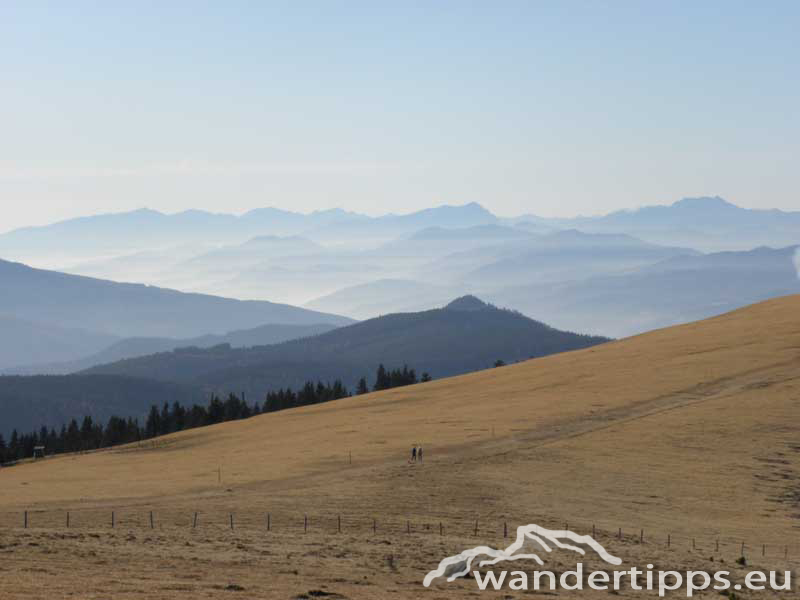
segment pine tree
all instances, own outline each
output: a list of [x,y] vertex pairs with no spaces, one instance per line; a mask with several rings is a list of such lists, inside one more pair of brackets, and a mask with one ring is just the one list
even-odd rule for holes
[[356,395],[360,395],[369,393],[369,390],[366,379],[365,377],[361,377],[357,384]]
[[156,406],[152,405],[145,426],[145,438],[151,438],[156,437],[161,429],[160,419],[160,415]]
[[81,434],[76,420],[73,418],[68,425],[65,436],[65,451],[70,452],[75,452],[81,449]]
[[159,435],[163,435],[168,434],[174,431],[173,426],[173,420],[169,405],[166,401],[162,408],[160,419],[160,426]]
[[391,385],[390,377],[389,377],[383,364],[380,364],[377,371],[375,383],[373,387],[373,391],[378,391],[388,389]]

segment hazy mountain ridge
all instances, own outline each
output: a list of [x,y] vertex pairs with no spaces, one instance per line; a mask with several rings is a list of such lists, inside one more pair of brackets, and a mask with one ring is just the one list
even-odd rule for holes
[[39,363],[5,369],[3,373],[21,375],[50,374],[58,375],[73,373],[91,368],[93,366],[157,353],[168,352],[181,348],[208,348],[223,344],[238,348],[274,344],[289,340],[316,335],[335,329],[338,326],[323,323],[310,325],[281,325],[269,324],[251,329],[234,331],[221,335],[207,335],[188,339],[166,338],[125,338],[93,354],[88,354],[80,359],[63,362]]
[[627,273],[608,275],[549,285],[533,284],[511,287],[489,295],[493,301],[515,306],[524,312],[534,311],[544,319],[558,326],[568,325],[587,331],[597,331],[592,324],[605,323],[605,331],[613,330],[625,335],[708,317],[774,297],[800,293],[800,281],[794,259],[798,246],[783,248],[761,248],[740,252],[725,252],[702,255],[674,257]]
[[59,361],[93,353],[115,342],[119,338],[114,335],[74,328],[68,328],[25,320],[0,314],[0,374],[8,367],[26,363]]
[[186,337],[253,327],[266,323],[305,324],[328,322],[335,324],[345,324],[352,321],[347,318],[265,301],[244,301],[199,294],[191,294],[139,284],[120,283],[32,268],[19,263],[0,261],[0,278],[4,284],[4,292],[0,297],[0,313],[65,327],[78,327],[120,336],[132,337],[145,335]]

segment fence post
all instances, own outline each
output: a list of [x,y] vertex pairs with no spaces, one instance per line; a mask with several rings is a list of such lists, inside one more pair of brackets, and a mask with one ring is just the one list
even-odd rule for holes
[[593,524],[592,529],[592,537],[595,538],[596,536],[596,528],[595,524]]
[[410,534],[410,522],[411,521],[407,520],[407,534]]
[[304,532],[307,532],[308,524],[308,519],[307,515],[304,515]]
[[719,539],[716,540],[715,551],[718,552],[719,552]]
[[377,527],[376,523],[376,519],[374,517],[373,520],[373,532],[375,535]]
[[744,557],[745,546],[745,542],[743,541],[742,540],[741,549],[741,556]]
[[476,519],[475,524],[474,531],[474,535],[477,536],[478,534],[478,519]]
[[508,537],[508,535],[507,522],[504,522],[504,539]]
[[70,515],[69,511],[67,511],[66,516],[66,527],[69,528],[70,524]]
[[115,526],[115,513],[113,510],[111,513],[111,527],[114,528]]
[[150,521],[150,525],[151,529],[154,529],[154,522],[153,511],[150,511],[149,516]]
[[24,528],[27,529],[28,527],[28,512],[26,509],[24,512]]
[[692,540],[692,548],[693,550],[696,549],[696,541],[694,537]]
[[671,534],[668,534],[667,547],[669,548],[671,545]]
[[766,544],[762,545],[762,557],[765,556],[765,552],[766,546],[764,545]]
[[440,536],[444,535],[443,534],[443,526],[441,522],[440,521],[439,526]]
[[234,528],[234,518],[232,513],[230,513],[230,527],[232,531]]
[[196,528],[197,524],[198,513],[196,512],[194,513],[193,524],[193,529]]
[[644,529],[640,530],[640,543],[643,543],[644,536],[643,535],[643,530]]
[[788,559],[788,546],[786,546],[785,549],[785,559]]
[[618,531],[618,539],[620,540],[622,539],[622,535],[621,528],[619,528]]
[[268,532],[271,531],[271,515],[269,512],[267,515],[267,528]]
[[340,533],[341,533],[341,515],[337,516],[337,532]]

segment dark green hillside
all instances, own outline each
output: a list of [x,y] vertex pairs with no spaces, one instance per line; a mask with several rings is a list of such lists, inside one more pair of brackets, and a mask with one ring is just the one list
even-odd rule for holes
[[268,390],[289,386],[298,388],[308,379],[341,380],[349,387],[354,387],[359,377],[373,373],[380,362],[391,367],[408,364],[437,378],[487,368],[499,360],[508,363],[603,343],[607,338],[588,336],[558,330],[514,312],[494,307],[468,295],[453,302],[444,308],[414,313],[394,314],[372,319],[315,336],[274,345],[236,350],[224,344],[210,349],[188,348],[98,366],[85,372],[156,378],[160,380],[195,384],[218,392],[243,391],[260,397]]

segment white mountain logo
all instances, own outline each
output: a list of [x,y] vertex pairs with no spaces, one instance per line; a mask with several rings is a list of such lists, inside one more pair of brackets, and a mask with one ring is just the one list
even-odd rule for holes
[[543,551],[549,553],[556,549],[565,549],[584,555],[587,553],[583,546],[591,548],[606,562],[613,565],[620,565],[622,561],[606,551],[604,547],[588,535],[580,535],[568,530],[551,530],[533,524],[517,527],[516,541],[503,550],[496,549],[486,546],[479,546],[465,550],[459,554],[443,559],[435,570],[429,572],[422,583],[427,588],[437,577],[447,577],[447,581],[450,582],[469,573],[474,560],[479,557],[488,557],[479,561],[479,566],[488,566],[503,562],[524,559],[534,560],[541,566],[545,564],[537,552]]

